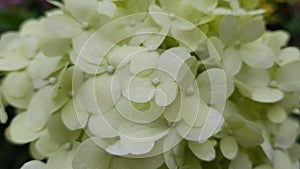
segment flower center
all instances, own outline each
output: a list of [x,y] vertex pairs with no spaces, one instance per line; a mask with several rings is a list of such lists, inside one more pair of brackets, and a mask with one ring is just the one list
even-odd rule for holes
[[151,81],[154,86],[158,85],[160,82],[159,78],[157,77],[156,77],[151,80],[153,81]]
[[186,94],[189,96],[195,94],[195,92],[193,88],[194,87],[190,87],[186,90]]

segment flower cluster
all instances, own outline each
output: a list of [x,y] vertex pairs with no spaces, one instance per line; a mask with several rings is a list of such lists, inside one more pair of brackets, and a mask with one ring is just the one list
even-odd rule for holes
[[0,122],[7,122],[7,115],[4,110],[4,105],[13,105],[17,113],[5,133],[8,140],[17,144],[30,144],[30,152],[34,160],[23,165],[22,169],[185,169],[213,169],[217,168],[242,169],[299,169],[300,147],[295,141],[299,131],[299,124],[288,117],[291,112],[299,113],[300,101],[300,53],[296,47],[286,47],[289,35],[284,31],[266,32],[262,15],[264,11],[255,8],[258,6],[247,0],[161,0],[64,0],[63,3],[49,1],[59,8],[48,12],[45,17],[25,22],[18,32],[9,32],[2,35],[0,46],[0,71],[4,74],[0,90]]

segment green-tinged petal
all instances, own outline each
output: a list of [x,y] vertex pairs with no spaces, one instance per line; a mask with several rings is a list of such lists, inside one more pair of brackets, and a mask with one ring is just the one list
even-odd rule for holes
[[293,62],[286,64],[278,69],[275,74],[275,79],[277,83],[277,86],[281,89],[288,92],[299,92],[300,90],[300,77],[298,73],[300,70],[300,61],[296,61],[298,62]]
[[234,130],[234,136],[239,144],[246,147],[253,147],[262,144],[264,141],[264,137],[263,139],[262,133],[260,128],[254,124],[249,122],[248,122],[243,125],[243,126],[239,128]]
[[26,114],[22,113],[21,113],[14,118],[10,126],[10,128],[8,128],[8,130],[10,138],[9,138],[12,142],[20,144],[28,143],[33,141],[39,137],[41,131],[38,131],[32,130],[28,124],[26,116]]
[[2,102],[2,98],[0,93],[0,123],[6,123],[8,119],[8,116],[5,110],[5,108]]
[[29,65],[29,61],[26,57],[13,53],[9,54],[7,54],[9,55],[3,58],[0,58],[0,70],[3,71],[14,71],[19,70],[24,68]]
[[39,90],[33,97],[28,108],[26,113],[26,117],[28,121],[28,125],[32,126],[32,129],[38,131],[44,127],[45,127],[48,121],[51,114],[52,113],[56,111],[64,105],[68,100],[68,98],[62,97],[58,98],[57,100],[53,100],[52,95],[53,90],[52,86],[48,86],[44,88]]
[[172,81],[167,81],[169,82],[162,82],[156,87],[155,100],[156,104],[160,106],[167,106],[171,104],[176,98],[178,93],[178,88],[176,83]]
[[239,32],[239,36],[238,38],[241,42],[246,43],[253,41],[261,37],[265,30],[265,25],[263,20],[261,19],[263,18],[257,18],[250,21],[249,21],[241,27]]
[[156,104],[154,100],[144,103],[137,103],[131,102],[125,98],[123,96],[116,104],[116,108],[121,115],[127,119],[134,122],[141,123],[148,123],[153,121],[159,118],[164,112],[164,107],[162,107]]
[[62,107],[61,112],[61,117],[64,124],[67,128],[73,131],[79,129],[84,128],[87,123],[88,119],[88,113],[84,111],[77,107],[75,109],[76,105],[71,98],[67,104]]
[[276,169],[285,169],[292,168],[292,165],[290,160],[289,157],[280,150],[275,150],[273,154],[273,161],[272,159],[273,164],[273,168]]
[[112,17],[116,14],[117,10],[117,5],[113,2],[105,1],[102,1],[98,2],[97,12],[101,14],[106,15],[110,17]]
[[183,142],[177,144],[174,148],[169,151],[166,152],[162,155],[164,155],[164,159],[166,164],[168,168],[177,168],[184,165],[185,155],[185,145],[187,145]]
[[221,139],[219,146],[220,146],[220,149],[222,153],[227,159],[232,160],[237,156],[238,152],[239,148],[238,150],[238,145],[234,137],[230,136],[225,136],[225,137]]
[[174,101],[174,102],[169,105],[166,107],[164,112],[163,115],[166,120],[170,122],[176,122],[182,119],[181,112],[182,114],[181,109],[181,94],[178,94],[178,95]]
[[203,143],[192,142],[188,142],[188,145],[190,149],[194,154],[195,155],[200,159],[206,161],[211,161],[216,157],[216,153],[214,147],[214,145],[212,141],[209,140]]
[[220,61],[221,60],[221,56],[223,55],[224,46],[221,41],[221,40],[216,37],[212,36],[214,37],[211,37],[207,43],[208,53],[209,51],[210,58],[212,58],[217,61]]
[[151,79],[147,78],[131,77],[132,78],[128,78],[124,85],[122,89],[122,92],[123,96],[127,98],[128,100],[139,103],[144,103],[149,101],[154,97],[155,93],[155,86],[152,84]]
[[294,47],[286,47],[281,50],[279,55],[277,59],[277,63],[281,66],[282,66],[288,63],[296,61],[299,61],[300,57],[300,52],[298,48]]
[[256,101],[264,103],[273,103],[279,101],[284,97],[284,93],[281,91],[277,89],[265,87],[266,88],[258,88],[254,89],[252,93],[251,94],[251,98]]
[[92,17],[96,12],[98,5],[98,4],[97,0],[93,0],[85,1],[86,2],[79,0],[64,0],[64,3],[66,8],[74,17],[77,20],[82,23],[89,22]]
[[238,79],[244,83],[252,87],[263,87],[268,86],[271,80],[270,77],[268,70],[262,69],[255,69],[244,64],[241,70],[237,76]]
[[133,59],[130,64],[130,69],[133,74],[138,74],[138,76],[146,76],[153,71],[154,68],[155,70],[158,65],[159,57],[157,53],[158,52],[150,52],[144,51],[136,54],[135,55]]
[[102,114],[96,115],[91,115],[88,123],[88,127],[92,134],[104,138],[110,138],[117,137],[118,135],[118,130],[119,126],[123,123],[125,119],[114,109],[112,109],[112,110]]
[[[20,72],[14,72],[7,75],[3,82],[3,86],[2,87],[4,94],[5,95],[9,95],[10,97],[19,98],[23,98],[27,96],[27,95],[31,95],[33,93],[33,89],[32,82],[28,74],[24,71]],[[21,84],[23,85],[20,85]]]
[[151,151],[153,148],[155,144],[155,142],[154,141],[146,142],[129,142],[121,139],[121,143],[128,152],[134,155],[138,155],[145,154]]
[[243,152],[239,152],[235,159],[230,162],[228,169],[252,169],[252,162],[247,154]]
[[163,27],[169,27],[171,23],[169,17],[169,15],[159,7],[155,5],[150,5],[149,10],[151,18],[159,25]]
[[47,56],[51,57],[56,56],[62,56],[68,53],[71,48],[70,41],[69,39],[65,38],[55,38],[48,41],[44,44],[42,48],[42,52]]
[[27,69],[28,74],[29,74],[32,79],[45,79],[51,75],[53,73],[62,68],[65,64],[64,62],[66,62],[60,56],[56,57],[47,57],[41,53],[37,54],[37,55],[34,60],[30,62],[30,64]]
[[232,94],[234,87],[233,81],[230,77],[226,75],[224,70],[215,68],[211,68],[213,69],[208,69],[208,70],[201,73],[196,79],[198,84],[200,96],[205,102],[211,105],[225,105],[225,102],[228,97]]
[[209,12],[213,11],[214,7],[215,9],[218,4],[218,0],[200,0],[202,1],[196,0],[189,0],[189,2],[192,6],[201,11],[205,12]]
[[286,118],[287,114],[284,108],[280,106],[274,106],[270,108],[269,108],[267,112],[267,115],[268,119],[274,123],[282,123]]
[[55,14],[57,15],[52,15],[47,18],[45,23],[48,30],[56,34],[61,37],[69,38],[74,37],[79,34],[82,30],[81,29],[81,25],[74,20],[70,17],[62,14]]
[[199,99],[196,99],[192,97],[188,97],[186,98],[182,98],[182,105],[181,109],[182,113],[182,117],[183,119],[186,123],[187,124],[192,127],[201,127],[204,123],[209,113],[210,108],[209,108],[207,104],[202,101],[199,101]]
[[78,130],[72,131],[67,128],[64,124],[61,118],[61,116],[60,114],[56,114],[50,117],[52,118],[49,119],[47,127],[50,135],[54,140],[60,143],[64,143],[69,141],[73,141],[77,139],[82,131]]
[[167,36],[169,31],[169,27],[162,27],[160,31],[156,33],[156,31],[152,31],[150,35],[151,35],[148,39],[143,42],[143,45],[147,48],[152,49],[156,49],[160,47],[164,41]]
[[275,57],[272,50],[267,46],[266,45],[259,42],[252,42],[254,43],[250,43],[242,45],[240,49],[238,49],[239,53],[238,53],[244,62],[251,67],[256,68],[264,68],[262,69],[268,68],[272,66],[275,60]]
[[290,38],[290,36],[288,32],[280,30],[277,31],[269,32],[267,32],[265,33],[263,39],[265,44],[266,44],[277,54],[279,54],[280,50],[283,46],[286,46]]
[[46,164],[42,162],[37,160],[32,160],[34,161],[30,161],[24,164],[21,168],[22,169],[46,169]]
[[295,142],[297,138],[297,136],[299,132],[299,127],[296,122],[290,119],[288,119],[280,126],[279,130],[276,135],[274,144],[275,146],[283,149],[287,149],[291,147]]
[[233,43],[237,37],[238,29],[238,18],[235,16],[225,16],[221,22],[219,29],[219,36],[221,40],[224,44],[225,45],[229,45]]
[[49,134],[47,131],[46,133],[41,136],[36,142],[35,146],[38,152],[45,156],[49,157],[50,156],[58,149],[59,149],[60,145],[60,143],[56,142]]
[[109,167],[111,163],[112,159],[112,156],[105,152],[105,150],[104,150],[91,139],[88,139],[82,143],[78,148],[72,162],[72,165],[74,169],[110,169]]
[[72,161],[75,154],[78,146],[79,146],[79,143],[77,142],[73,142],[69,143],[65,143],[67,144],[62,146],[50,156],[47,162],[47,169],[52,169],[56,168],[61,169],[73,169],[72,165]]
[[108,146],[105,150],[107,150],[105,151],[112,155],[120,156],[124,156],[129,154],[129,151],[126,149],[125,148],[121,143],[122,142],[118,141],[112,145]]
[[131,122],[127,122],[120,125],[119,130],[119,134],[121,137],[121,139],[130,142],[149,142],[158,140],[163,137],[167,135],[169,133],[169,129],[167,125],[163,120],[158,120],[151,123],[144,124],[140,124]]
[[236,75],[240,70],[242,66],[241,54],[240,56],[238,52],[237,52],[235,48],[231,47],[228,48],[224,50],[222,61],[223,59],[223,64],[224,68],[228,74],[232,75]]
[[118,79],[113,76],[111,76],[107,74],[104,74],[97,77],[96,78],[89,90],[93,90],[91,91],[95,94],[92,95],[94,96],[90,98],[86,98],[89,100],[86,101],[90,101],[91,99],[95,99],[97,104],[98,111],[92,113],[103,112],[101,113],[109,111],[111,108],[115,106],[116,102],[120,99],[121,95],[121,88]]
[[144,48],[133,46],[125,46],[119,47],[121,46],[115,46],[115,47],[111,49],[111,50],[108,54],[108,60],[109,64],[116,68],[121,68],[129,62],[130,62],[135,55],[136,53],[140,53],[143,49]]

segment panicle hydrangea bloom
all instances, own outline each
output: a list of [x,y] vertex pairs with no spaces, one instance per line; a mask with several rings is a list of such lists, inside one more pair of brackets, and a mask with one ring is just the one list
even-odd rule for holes
[[300,145],[295,142],[297,136],[300,132],[298,123],[289,118],[290,112],[299,113],[300,103],[300,53],[296,47],[286,47],[289,36],[284,31],[267,32],[262,16],[264,11],[257,8],[259,1],[235,0],[146,0],[63,0],[63,2],[49,1],[59,8],[51,11],[43,17],[25,22],[18,32],[9,32],[2,35],[0,43],[0,70],[4,75],[0,84],[0,121],[5,123],[8,118],[3,106],[10,105],[16,108],[16,114],[5,133],[7,139],[16,144],[30,144],[30,153],[35,160],[23,164],[22,169],[195,169],[226,169],[299,169]]

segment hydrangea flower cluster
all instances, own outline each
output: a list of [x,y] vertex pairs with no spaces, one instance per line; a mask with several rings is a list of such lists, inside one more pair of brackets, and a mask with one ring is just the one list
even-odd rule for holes
[[0,71],[5,75],[1,81],[0,96],[0,118],[3,123],[7,121],[7,115],[4,110],[4,105],[13,105],[17,113],[5,133],[8,140],[17,144],[30,144],[30,152],[34,160],[23,165],[22,169],[207,169],[299,169],[300,145],[295,142],[297,136],[300,132],[298,123],[288,117],[291,112],[299,113],[300,103],[300,53],[296,47],[286,47],[289,36],[286,32],[280,31],[271,32],[266,31],[262,15],[264,11],[256,8],[259,4],[246,0],[156,0],[64,0],[63,3],[49,1],[59,8],[48,12],[43,18],[26,21],[18,32],[9,32],[2,35],[0,46]]

